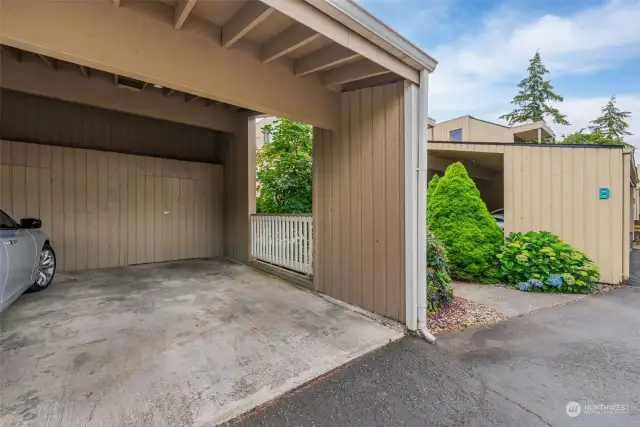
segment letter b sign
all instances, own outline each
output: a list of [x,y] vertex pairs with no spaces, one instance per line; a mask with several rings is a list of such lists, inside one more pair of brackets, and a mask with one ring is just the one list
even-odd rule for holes
[[607,187],[600,187],[599,190],[599,199],[604,200],[609,199],[610,195],[610,189]]

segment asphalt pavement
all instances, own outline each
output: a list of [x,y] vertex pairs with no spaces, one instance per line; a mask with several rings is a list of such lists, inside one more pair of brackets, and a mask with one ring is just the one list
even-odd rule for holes
[[[640,426],[640,288],[624,288],[606,294],[512,318],[489,327],[439,335],[436,346],[408,336],[349,364],[233,421],[233,426],[482,426]],[[570,416],[566,413],[571,401],[581,410],[578,415],[574,404]]]

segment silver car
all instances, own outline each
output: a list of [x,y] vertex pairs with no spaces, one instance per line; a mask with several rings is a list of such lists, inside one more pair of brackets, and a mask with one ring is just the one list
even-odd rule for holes
[[42,224],[39,219],[29,218],[22,219],[19,224],[4,212],[0,210],[0,313],[25,291],[39,291],[47,288],[52,282],[56,269],[56,260],[55,253],[46,234],[40,229]]
[[494,211],[490,213],[492,217],[496,220],[498,226],[504,231],[504,210],[503,208]]

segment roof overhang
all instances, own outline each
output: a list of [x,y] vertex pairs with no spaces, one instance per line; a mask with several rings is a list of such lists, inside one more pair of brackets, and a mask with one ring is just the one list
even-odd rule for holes
[[538,139],[538,130],[540,129],[542,138],[546,138],[554,136],[552,129],[542,121],[526,124],[511,127],[513,131],[514,136],[523,141],[534,141]]
[[304,0],[360,35],[372,41],[386,51],[417,70],[425,69],[432,73],[437,65],[437,61],[425,52],[395,31],[354,1],[350,0]]

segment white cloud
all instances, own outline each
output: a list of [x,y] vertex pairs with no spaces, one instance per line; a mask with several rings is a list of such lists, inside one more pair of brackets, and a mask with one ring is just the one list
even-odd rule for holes
[[[591,98],[584,98],[566,99],[562,104],[562,111],[571,118],[571,126],[554,126],[558,138],[563,134],[568,134],[589,126],[589,122],[601,114],[601,108],[609,101],[609,97],[595,97]],[[633,94],[628,94],[616,97],[616,105],[623,111],[628,111],[637,112],[636,115],[632,115],[628,122],[630,126],[629,131],[634,135],[628,139],[630,143],[640,147],[640,92]]]
[[[581,11],[569,16],[544,15],[536,18],[521,12],[502,8],[493,11],[480,29],[472,34],[462,37],[453,43],[441,46],[430,52],[440,63],[432,78],[430,87],[431,97],[431,115],[439,121],[459,115],[470,113],[493,120],[501,113],[510,109],[509,103],[515,93],[515,84],[522,78],[529,59],[538,48],[545,64],[551,70],[551,78],[613,67],[627,59],[640,57],[640,0],[611,0],[601,6]],[[566,99],[562,106],[562,110],[573,124],[572,129],[582,127],[599,114],[601,106],[606,102],[606,98],[586,97],[579,99]],[[619,106],[640,115],[639,94],[619,94]],[[634,122],[635,133],[640,134],[639,125]],[[566,133],[568,129],[557,128],[556,133]]]

